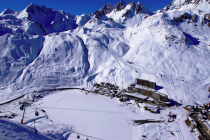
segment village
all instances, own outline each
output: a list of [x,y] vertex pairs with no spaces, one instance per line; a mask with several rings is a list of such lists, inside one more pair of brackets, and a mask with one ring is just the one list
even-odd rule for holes
[[[126,89],[121,90],[116,86],[112,84],[101,82],[99,85],[98,83],[94,84],[94,91],[92,91],[96,94],[100,94],[109,97],[111,99],[115,97],[115,99],[121,102],[125,102],[130,100],[134,100],[136,104],[139,109],[143,109],[152,113],[155,113],[160,114],[160,112],[164,107],[181,106],[183,105],[177,102],[172,99],[169,99],[167,95],[161,93],[156,90],[156,83],[136,78],[135,80],[135,84],[132,84]],[[192,128],[190,132],[195,133],[198,137],[199,140],[210,140],[210,102],[208,105],[204,104],[203,106],[197,105],[194,106],[188,105],[183,108],[188,111],[189,111],[189,115],[185,121],[186,125]],[[156,120],[135,120],[133,121],[139,125],[146,123],[154,123],[156,122],[161,123],[161,121]],[[176,118],[176,114],[171,114],[173,113],[169,112],[168,117],[169,115],[168,122],[173,122]]]
[[189,111],[189,116],[185,121],[186,125],[187,125],[193,129],[190,131],[198,133],[199,137],[198,136],[199,140],[209,140],[210,138],[210,104],[206,105],[205,103],[203,106],[197,105],[194,106],[188,105],[183,108]]
[[[177,114],[173,112],[174,109],[183,106],[175,100],[171,99],[165,94],[159,92],[158,88],[160,88],[156,83],[146,80],[136,78],[134,83],[130,84],[126,89],[121,89],[117,86],[113,84],[103,82],[99,83],[95,83],[92,90],[88,90],[84,88],[58,88],[49,90],[41,91],[34,91],[33,97],[28,97],[32,95],[31,93],[24,96],[24,102],[19,102],[20,110],[25,111],[25,107],[30,106],[33,102],[37,102],[40,99],[47,95],[51,92],[61,90],[59,91],[68,90],[80,90],[84,92],[88,95],[90,93],[101,95],[105,96],[111,99],[115,99],[118,102],[120,102],[126,105],[133,104],[137,109],[147,111],[154,114],[161,114],[162,111],[166,109],[173,110],[168,112],[167,112],[165,120],[162,114],[159,118],[161,119],[139,119],[133,120],[133,125],[142,125],[146,123],[179,123],[179,121],[183,116],[178,118]],[[185,122],[189,129],[191,133],[196,135],[199,140],[210,140],[210,103],[208,104],[203,104],[203,106],[199,105],[191,106],[193,105],[189,105],[182,107],[188,112],[184,115],[186,119]],[[0,118],[13,118],[17,115],[14,113],[9,113],[0,112]],[[39,111],[35,111],[35,116],[39,116]],[[23,123],[24,114],[21,120],[21,125]],[[171,135],[176,135],[171,130]],[[145,138],[148,136],[144,134],[142,137]],[[45,113],[44,108],[40,111]],[[181,133],[180,127],[179,132]]]
[[130,100],[134,100],[139,108],[141,108],[141,103],[146,103],[147,105],[143,107],[144,109],[149,111],[152,113],[160,113],[160,111],[162,108],[163,107],[177,106],[181,106],[182,105],[177,102],[168,98],[168,96],[164,94],[157,91],[156,88],[156,83],[145,80],[140,79],[136,78],[135,81],[135,85],[134,83],[127,87],[129,88],[125,89],[122,90],[117,87],[119,86],[117,86],[113,85],[113,84],[101,82],[99,85],[98,83],[94,84],[94,91],[92,91],[96,94],[100,94],[111,98],[111,100],[114,96],[118,101],[123,102]]

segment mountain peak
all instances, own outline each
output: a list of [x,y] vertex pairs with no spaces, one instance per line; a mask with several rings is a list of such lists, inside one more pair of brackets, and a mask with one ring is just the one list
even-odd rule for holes
[[10,14],[14,13],[14,11],[8,8],[6,9],[1,13],[4,14]]
[[102,7],[99,11],[94,12],[94,13],[97,19],[98,17],[98,19],[104,16],[108,13],[109,13],[113,10],[113,6],[110,4],[106,4],[106,5]]
[[35,5],[32,3],[28,6],[27,6],[26,10],[28,13],[32,13],[35,14],[36,12],[47,13],[48,13],[53,9],[47,8],[43,5],[44,6]]
[[140,12],[142,9],[139,1],[136,5],[136,6],[135,10],[136,14]]
[[132,0],[130,3],[131,6],[135,5],[135,4]]
[[28,7],[31,6],[35,6],[35,4],[34,3],[30,3]]
[[118,3],[119,4],[114,5],[114,9],[117,11],[121,11],[122,10],[126,7],[126,3],[122,0]]

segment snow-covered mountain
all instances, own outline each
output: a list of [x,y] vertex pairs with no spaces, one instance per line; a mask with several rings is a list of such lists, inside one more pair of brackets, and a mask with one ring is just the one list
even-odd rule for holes
[[166,11],[164,12],[171,10],[185,11],[186,10],[192,10],[194,9],[207,12],[208,14],[210,11],[210,1],[208,0],[173,0],[171,4],[165,7],[164,8],[157,11],[156,12],[156,13]]
[[58,87],[81,86],[91,89],[95,82],[108,82],[124,88],[134,82],[135,78],[141,78],[153,81],[164,88],[160,91],[183,103],[190,103],[197,102],[199,103],[208,102],[208,88],[210,85],[210,80],[208,77],[210,73],[209,58],[210,31],[209,2],[205,0],[197,1],[182,2],[174,0],[170,6],[158,11],[154,14],[145,6],[139,2],[137,3],[132,2],[126,5],[124,0],[115,5],[107,4],[99,10],[89,15],[84,14],[74,16],[63,11],[59,11],[43,6],[39,6],[31,4],[22,11],[19,12],[8,9],[4,10],[0,15],[0,88],[1,97],[0,101],[3,102],[34,90],[43,89],[48,89]]

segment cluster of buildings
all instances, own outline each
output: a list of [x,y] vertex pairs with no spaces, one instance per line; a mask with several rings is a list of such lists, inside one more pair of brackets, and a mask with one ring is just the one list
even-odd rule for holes
[[[145,110],[147,110],[153,113],[160,113],[160,106],[163,106],[167,101],[169,96],[156,92],[156,83],[141,79],[136,78],[135,80],[135,84],[131,84],[127,89],[120,90],[118,87],[118,86],[113,85],[113,84],[101,82],[102,83],[95,83],[94,86],[94,93],[100,94],[111,98],[116,97],[119,101],[124,102],[130,99],[135,101],[141,109],[139,103],[145,103],[148,105],[146,106],[145,106],[142,104]],[[136,85],[143,86],[142,88],[136,87]],[[131,95],[134,94],[134,93],[138,95],[138,96]]]
[[[137,85],[147,87],[147,89],[142,88],[138,88],[133,85],[135,84],[132,84],[132,85],[128,87],[128,91],[131,93],[141,94],[142,95],[153,98],[156,102],[167,102],[168,100],[168,96],[161,93],[157,93],[156,91],[153,91],[156,90],[156,83],[141,79],[136,78],[135,83]],[[153,90],[149,90],[149,88],[152,89],[153,89]]]
[[210,102],[208,105],[204,104],[203,106],[192,106],[188,105],[184,107],[184,108],[190,112],[190,115],[185,121],[186,124],[198,133],[199,137],[197,137],[201,140],[210,140]]
[[[116,97],[116,99],[122,102],[124,102],[128,100],[134,100],[137,105],[139,108],[143,108],[146,110],[151,112],[152,113],[159,113],[163,106],[171,106],[171,102],[176,102],[172,100],[169,102],[168,96],[164,94],[157,92],[156,83],[146,80],[136,78],[135,80],[135,84],[131,84],[127,89],[120,90],[118,86],[108,83],[100,82],[102,83],[95,83],[94,86],[94,93],[103,95],[111,98]],[[132,95],[135,93],[137,95]]]
[[94,92],[100,94],[111,98],[111,99],[116,96],[118,96],[122,94],[122,92],[118,87],[118,86],[113,85],[113,84],[101,82],[100,84],[96,83],[94,85],[94,90],[95,88]]

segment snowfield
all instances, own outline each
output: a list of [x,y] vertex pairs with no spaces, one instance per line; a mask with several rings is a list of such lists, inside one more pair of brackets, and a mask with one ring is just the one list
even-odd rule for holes
[[14,139],[21,140],[25,139],[30,140],[35,140],[33,139],[40,140],[50,140],[52,139],[43,135],[37,134],[35,134],[34,130],[27,128],[29,127],[23,126],[22,125],[9,121],[5,121],[7,120],[0,119],[0,136],[2,140],[10,140]]
[[[154,82],[161,88],[156,91],[167,95],[171,99],[184,105],[209,103],[210,69],[210,0],[195,1],[173,0],[172,4],[153,13],[145,6],[140,3],[131,3],[126,5],[124,1],[120,1],[117,5],[113,6],[109,4],[105,6],[98,11],[87,15],[72,15],[63,11],[59,11],[43,6],[31,4],[22,11],[14,11],[10,9],[5,9],[0,15],[0,107],[1,115],[13,113],[17,114],[11,120],[19,124],[23,113],[18,102],[26,100],[33,99],[32,95],[28,96],[29,93],[35,93],[39,91],[61,88],[79,87],[89,90],[94,90],[93,85],[102,82],[114,84],[121,89],[125,89],[130,85],[135,82],[135,78],[147,80]],[[185,124],[187,112],[180,107],[176,108],[166,108],[159,114],[153,114],[143,109],[144,103],[140,109],[137,104],[132,100],[125,103],[120,102],[115,98],[111,100],[107,97],[90,93],[87,95],[79,90],[65,90],[67,91],[45,92],[41,94],[45,97],[35,102],[29,101],[32,104],[26,108],[24,124],[34,129],[34,122],[39,133],[54,139],[75,139],[79,134],[82,139],[107,139],[111,140],[122,139],[128,140],[133,139],[173,139],[177,140],[184,139],[197,139],[196,133],[189,133],[190,129]],[[165,123],[151,123],[140,125],[134,125],[132,120],[141,120],[143,119],[165,120]],[[171,123],[167,123],[169,111],[177,115],[177,119]],[[8,128],[8,133],[14,133],[14,137],[20,138],[15,129]],[[3,130],[5,125],[0,125],[1,136],[5,137],[8,135]],[[35,111],[39,111],[39,116],[34,116]],[[19,125],[17,127],[21,127],[21,131],[26,131]],[[31,132],[27,132],[27,135],[31,135]],[[4,123],[3,119],[0,124]]]
[[[105,96],[97,94],[89,93],[79,90],[66,90],[64,91],[46,92],[42,98],[31,104],[31,106],[26,107],[23,125],[30,126],[34,131],[34,122],[39,134],[45,135],[57,139],[75,139],[79,135],[82,140],[87,138],[92,139],[114,140],[119,139],[123,140],[134,139],[134,140],[141,139],[143,135],[147,135],[146,139],[164,139],[166,138],[171,140],[190,139],[196,139],[195,133],[190,133],[190,128],[186,126],[184,122],[186,118],[187,111],[182,108],[172,107],[174,108],[166,108],[160,112],[162,114],[153,114],[147,111],[142,108],[138,108],[136,104],[133,100],[125,102],[120,102],[115,98],[111,99]],[[13,122],[20,123],[22,116],[22,112],[19,108],[18,102],[29,100],[32,98],[26,97],[28,98],[23,98],[8,105],[1,106],[1,109],[10,110],[7,114],[15,112],[17,116],[11,119]],[[133,120],[147,120],[145,119],[162,120],[166,122],[160,123],[150,123],[139,125],[134,124]],[[168,116],[169,112],[177,115],[177,119],[173,122],[167,122],[169,117]],[[39,111],[39,116],[35,116],[35,111]],[[11,127],[8,131],[14,131]],[[4,135],[3,131],[1,134]],[[1,131],[2,126],[0,126]]]
[[[34,15],[30,13],[31,9],[37,11],[37,6],[31,4],[23,11],[19,13],[8,9],[1,13],[2,20],[0,20],[1,26],[1,34],[0,38],[1,42],[1,69],[0,73],[1,83],[1,103],[35,90],[56,88],[54,87],[83,86],[88,89],[92,89],[92,85],[97,82],[108,82],[124,88],[133,83],[135,78],[140,78],[155,82],[160,86],[164,87],[162,92],[182,103],[187,104],[192,104],[197,103],[202,104],[208,102],[208,87],[210,86],[208,75],[210,74],[209,67],[209,28],[206,23],[201,24],[205,11],[194,9],[187,9],[186,11],[176,10],[170,10],[164,13],[158,13],[151,16],[151,12],[136,14],[131,4],[127,5],[123,11],[113,11],[107,14],[107,18],[98,19],[91,15],[86,15],[76,16],[75,21],[78,25],[77,29],[48,34],[55,29],[51,29],[51,25],[47,27],[48,23],[43,21],[44,17],[38,19],[39,23],[35,22],[40,26],[35,26],[33,20],[37,19],[37,13]],[[185,13],[190,14],[196,14],[197,20],[195,23],[187,19],[182,22],[177,22],[172,19],[179,17]],[[65,13],[42,7],[45,12],[41,14],[51,12],[61,16],[67,17]],[[131,17],[123,17],[119,16],[131,7]],[[55,15],[49,20],[59,20]],[[30,20],[26,18],[28,16],[27,11],[32,19]],[[38,35],[28,31],[32,31],[36,30]],[[43,30],[47,34],[43,36]],[[34,29],[38,27],[40,31]],[[127,63],[132,61],[132,65]],[[145,11],[149,11],[146,7]],[[205,3],[200,4],[205,6]]]

